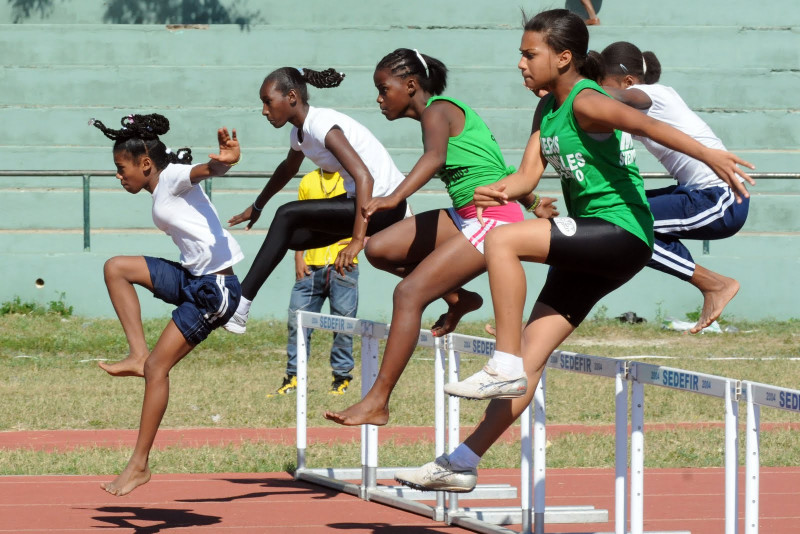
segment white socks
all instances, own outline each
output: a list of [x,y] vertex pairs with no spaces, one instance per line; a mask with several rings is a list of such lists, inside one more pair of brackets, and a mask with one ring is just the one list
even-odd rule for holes
[[247,316],[252,303],[252,301],[242,296],[240,299],[236,312],[237,313],[242,316]]
[[524,370],[523,361],[521,357],[509,353],[498,351],[496,350],[488,363],[491,368],[508,377],[518,377],[525,374]]
[[462,442],[449,456],[449,461],[454,470],[459,471],[464,471],[477,468],[481,458],[477,455],[467,446]]

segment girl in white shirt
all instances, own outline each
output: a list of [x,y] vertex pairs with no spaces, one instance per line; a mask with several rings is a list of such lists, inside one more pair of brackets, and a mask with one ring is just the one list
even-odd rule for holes
[[[222,225],[215,209],[198,183],[209,177],[222,175],[240,160],[240,149],[234,129],[231,137],[225,128],[218,129],[219,155],[211,155],[208,163],[191,166],[191,150],[182,148],[174,154],[158,138],[169,130],[169,121],[160,114],[126,116],[122,120],[122,129],[114,130],[93,119],[89,122],[114,141],[113,155],[119,181],[126,191],[134,194],[146,189],[153,197],[153,222],[171,237],[181,252],[180,263],[158,258],[142,256],[115,256],[105,263],[104,274],[108,292],[129,344],[129,354],[124,360],[111,364],[100,363],[100,367],[113,376],[138,376],[146,378],[139,432],[133,454],[123,472],[113,482],[100,484],[111,495],[123,496],[151,479],[148,463],[150,449],[168,403],[170,369],[215,329],[228,321],[238,303],[241,290],[232,266],[243,258],[239,245]],[[151,351],[145,340],[135,284],[148,289],[158,298],[177,306],[169,322]]]
[[304,158],[308,157],[319,167],[330,172],[338,172],[343,176],[346,193],[332,198],[289,202],[278,209],[270,225],[266,238],[242,284],[242,298],[235,314],[224,327],[230,332],[244,334],[251,303],[261,287],[288,250],[305,250],[327,246],[352,236],[348,245],[338,253],[335,263],[336,270],[341,274],[353,267],[356,256],[364,248],[365,238],[402,219],[407,210],[405,200],[393,209],[382,212],[366,220],[361,211],[372,198],[390,194],[404,178],[383,146],[368,129],[348,116],[331,109],[311,107],[308,103],[307,83],[319,88],[337,87],[345,76],[330,69],[321,72],[284,66],[269,74],[262,83],[260,97],[263,103],[262,113],[276,129],[291,123],[289,154],[279,165],[253,204],[228,221],[231,226],[247,221],[246,231],[254,225],[267,202],[296,175]]
[[[736,202],[734,191],[705,164],[682,153],[663,146],[645,137],[633,136],[654,155],[677,181],[677,185],[646,191],[647,199],[654,217],[655,246],[649,266],[687,281],[699,289],[703,295],[704,301],[699,319],[690,332],[696,333],[708,326],[721,315],[724,308],[739,290],[739,283],[734,279],[709,270],[695,263],[690,252],[679,239],[709,240],[730,237],[740,230],[746,221],[749,208],[749,198],[742,198],[741,203]],[[725,150],[725,146],[704,121],[690,109],[674,89],[658,83],[661,72],[660,62],[652,52],[643,52],[630,42],[615,42],[604,49],[601,55],[606,73],[603,82],[603,88],[618,100],[678,129],[708,147]]]

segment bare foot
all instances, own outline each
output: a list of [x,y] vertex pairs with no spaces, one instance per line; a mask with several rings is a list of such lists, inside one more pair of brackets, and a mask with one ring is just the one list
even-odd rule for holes
[[431,332],[434,337],[441,337],[455,330],[461,318],[468,313],[476,310],[481,307],[483,300],[481,296],[476,293],[469,291],[461,291],[459,294],[459,300],[454,304],[449,305],[448,311],[440,316],[431,328]]
[[144,363],[146,358],[141,359],[129,356],[121,361],[110,364],[102,362],[98,362],[99,367],[101,368],[109,374],[118,377],[131,376],[144,377]]
[[350,426],[355,426],[363,424],[370,424],[380,426],[387,424],[389,417],[389,411],[387,405],[379,406],[374,406],[370,403],[363,400],[340,412],[336,412],[326,411],[324,415],[325,418],[341,425]]
[[496,330],[491,324],[487,323],[486,323],[484,327],[484,330],[489,334],[494,337],[496,337]]
[[102,483],[101,486],[106,492],[116,496],[122,496],[128,494],[139,486],[147,483],[151,477],[149,466],[145,466],[144,470],[139,470],[128,465],[118,477],[109,483]]
[[700,332],[714,321],[720,317],[725,307],[738,292],[740,285],[737,280],[718,274],[696,265],[695,274],[690,281],[701,290],[704,297],[704,301],[700,317],[696,324],[690,331],[693,334]]

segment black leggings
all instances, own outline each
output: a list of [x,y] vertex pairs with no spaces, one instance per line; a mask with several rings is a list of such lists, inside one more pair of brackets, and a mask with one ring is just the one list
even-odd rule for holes
[[[343,194],[332,198],[296,201],[285,204],[278,209],[269,227],[267,235],[246,276],[242,282],[242,297],[253,300],[264,283],[289,250],[308,250],[330,245],[351,236],[356,215],[356,200]],[[394,209],[375,213],[370,219],[367,229],[367,236],[372,235],[403,219],[406,211],[406,202],[404,201]]]
[[628,281],[646,265],[652,255],[652,250],[645,242],[631,233],[612,223],[599,218],[584,217],[575,219],[567,218],[551,219],[551,233],[550,250],[545,263],[551,266],[544,286],[537,300],[550,306],[577,328],[599,300]]

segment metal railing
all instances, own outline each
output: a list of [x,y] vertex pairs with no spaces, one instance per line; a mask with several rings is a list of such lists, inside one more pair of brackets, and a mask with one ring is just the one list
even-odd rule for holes
[[[83,233],[84,251],[90,251],[91,245],[90,195],[92,177],[107,177],[116,175],[115,171],[105,170],[0,170],[0,177],[82,177],[83,205]],[[754,179],[787,180],[800,180],[800,173],[749,173]],[[230,171],[225,175],[224,179],[237,178],[256,178],[267,179],[272,176],[272,172],[246,171]],[[643,178],[657,178],[670,179],[670,175],[666,173],[641,173]],[[204,190],[211,199],[213,191],[213,178],[204,180]],[[703,254],[710,254],[709,240],[703,240]],[[545,173],[542,179],[558,179],[557,175],[553,173]],[[300,174],[296,178],[301,178]]]

